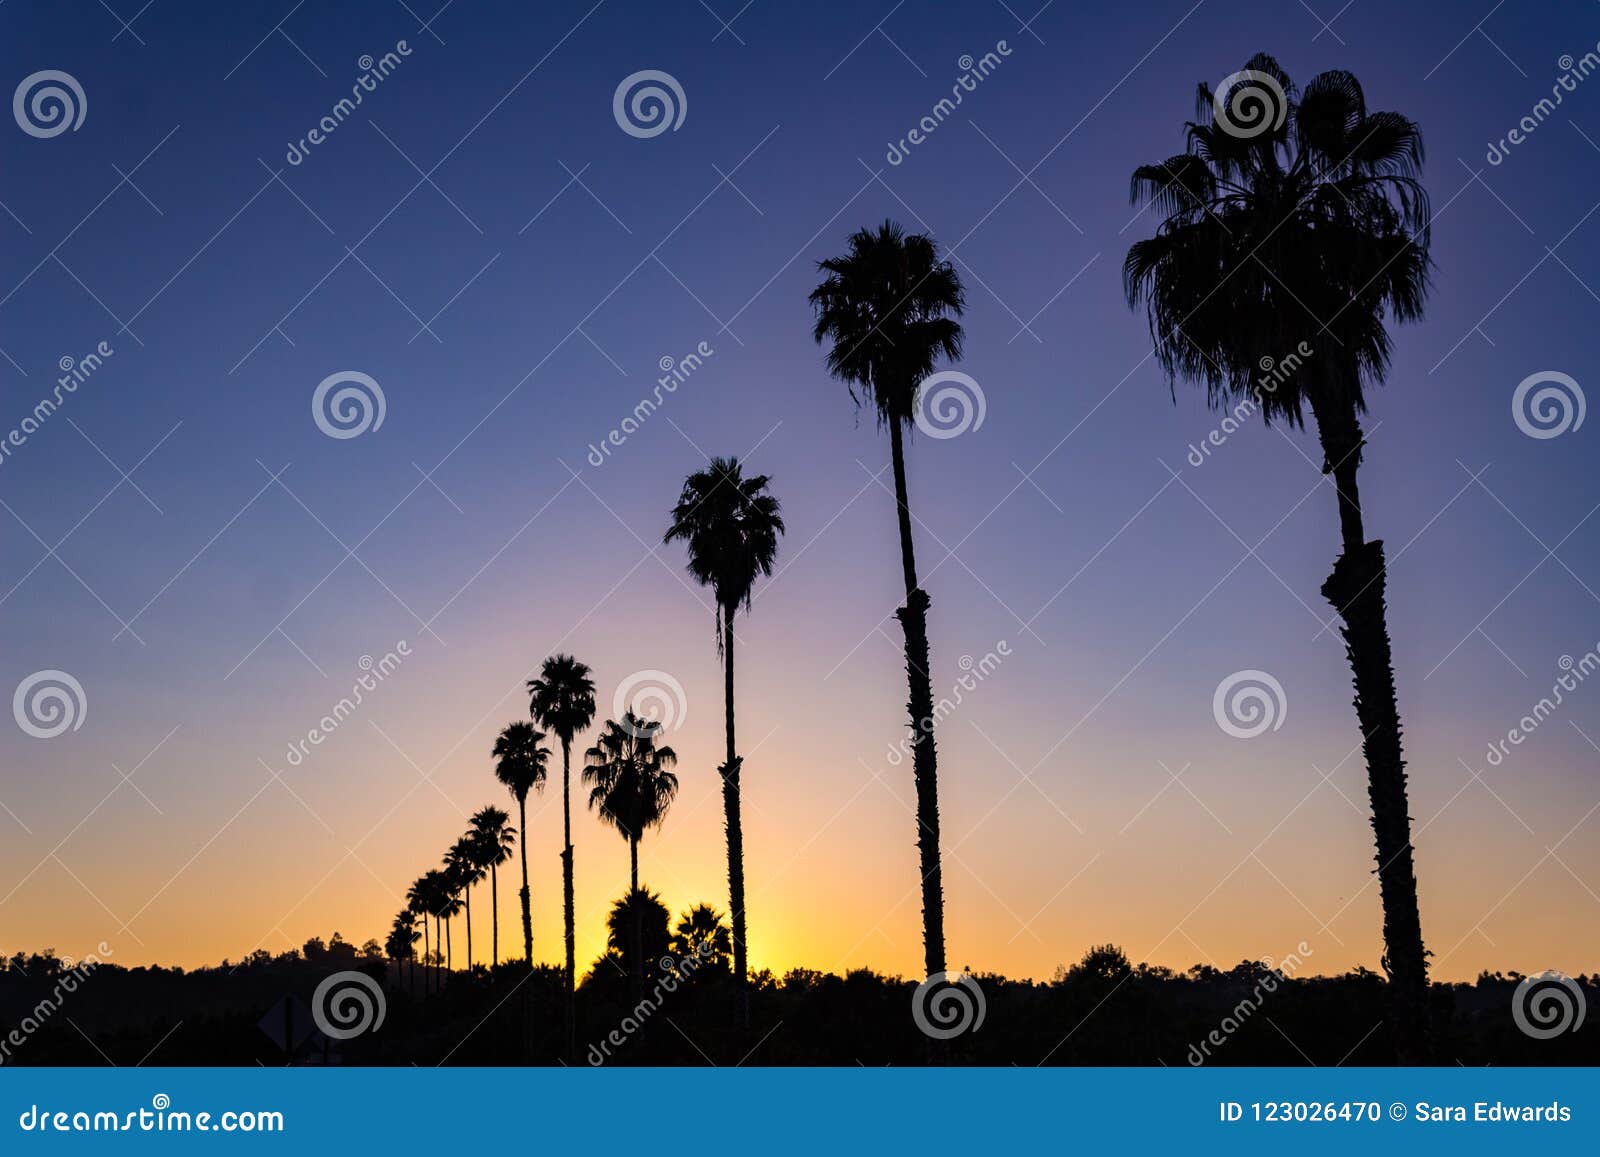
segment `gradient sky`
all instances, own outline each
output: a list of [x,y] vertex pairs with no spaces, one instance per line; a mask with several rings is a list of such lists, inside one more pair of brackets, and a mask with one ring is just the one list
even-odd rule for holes
[[[1426,322],[1398,332],[1390,385],[1373,396],[1363,482],[1369,532],[1390,546],[1390,615],[1410,771],[1424,935],[1446,980],[1492,969],[1600,970],[1600,681],[1583,687],[1497,768],[1485,753],[1600,636],[1595,423],[1544,441],[1518,431],[1510,396],[1528,374],[1562,370],[1589,387],[1600,311],[1600,79],[1587,81],[1497,167],[1484,155],[1600,37],[1595,5],[1220,3],[1095,6],[998,3],[754,4],[451,4],[424,30],[435,2],[150,4],[126,31],[105,4],[11,2],[0,9],[0,78],[65,69],[88,96],[82,128],[47,140],[0,130],[0,431],[16,426],[50,390],[58,362],[109,341],[114,356],[0,467],[0,644],[6,693],[36,670],[70,671],[88,698],[82,728],[48,740],[0,727],[0,946],[191,966],[329,935],[382,936],[408,882],[432,865],[478,806],[508,802],[490,774],[493,735],[526,711],[523,681],[555,649],[591,663],[604,712],[626,676],[657,668],[684,687],[679,802],[642,847],[642,876],[674,909],[727,899],[719,790],[721,691],[709,605],[659,539],[682,477],[712,454],[738,454],[772,477],[789,528],[775,576],[738,627],[746,857],[753,964],[918,973],[921,950],[910,770],[886,754],[904,730],[898,567],[886,439],[823,371],[804,296],[851,229],[892,217],[951,246],[969,293],[965,363],[988,401],[982,428],[910,444],[910,482],[939,695],[1003,640],[1011,653],[939,729],[950,964],[1043,978],[1097,942],[1176,968],[1310,950],[1310,971],[1378,966],[1380,920],[1348,668],[1318,591],[1338,549],[1336,512],[1313,434],[1246,427],[1198,469],[1184,457],[1219,420],[1186,384],[1173,399],[1119,285],[1125,248],[1154,225],[1127,202],[1131,169],[1180,150],[1195,91],[1268,50],[1302,83],[1326,67],[1358,72],[1373,107],[1402,109],[1425,130],[1437,273]],[[603,910],[627,885],[626,844],[581,807],[574,813],[580,965],[599,951]],[[528,817],[536,956],[560,951],[559,790],[554,781]],[[319,433],[309,403],[319,381],[344,369],[372,375],[387,397],[383,427],[346,441]],[[1286,692],[1282,727],[1249,741],[1225,735],[1211,714],[1218,682],[1246,668],[1270,671]],[[613,120],[612,91],[642,68],[674,75],[688,99],[681,129],[637,140]],[[288,747],[349,691],[361,658],[403,641],[412,655],[310,759],[291,767]],[[601,468],[584,459],[653,387],[659,363],[704,343],[715,353]],[[298,167],[283,159],[377,56],[406,39],[412,55]],[[964,70],[1003,39],[1012,53],[903,164],[883,159]],[[502,954],[516,951],[515,884],[501,882]]]

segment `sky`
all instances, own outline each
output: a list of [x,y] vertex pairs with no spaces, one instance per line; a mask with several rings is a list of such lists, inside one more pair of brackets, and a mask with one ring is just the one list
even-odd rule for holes
[[[633,687],[666,706],[682,794],[641,850],[641,877],[674,910],[728,903],[720,792],[722,694],[710,603],[661,536],[683,476],[719,454],[771,476],[789,532],[737,635],[751,965],[919,974],[921,924],[899,624],[900,576],[887,439],[825,372],[805,297],[852,230],[890,218],[936,238],[967,286],[965,372],[983,397],[983,419],[953,437],[912,436],[908,479],[933,649],[933,694],[953,702],[937,733],[950,966],[1044,978],[1101,942],[1171,968],[1301,954],[1312,973],[1380,966],[1380,913],[1349,669],[1318,590],[1338,551],[1337,513],[1313,432],[1245,425],[1193,465],[1189,452],[1220,424],[1199,390],[1165,381],[1119,279],[1126,248],[1156,226],[1127,196],[1132,169],[1180,151],[1196,93],[1268,50],[1300,84],[1326,68],[1354,70],[1372,107],[1404,111],[1424,129],[1436,268],[1425,320],[1397,330],[1388,384],[1372,392],[1362,481],[1368,533],[1384,540],[1424,934],[1436,977],[1600,968],[1600,682],[1582,683],[1502,757],[1489,752],[1600,640],[1600,539],[1591,424],[1531,437],[1513,410],[1518,383],[1551,372],[1588,387],[1600,304],[1600,80],[1579,80],[1492,164],[1489,154],[1600,38],[1595,5],[1174,3],[1093,7],[1056,3],[565,3],[154,4],[14,1],[0,8],[4,84],[57,69],[81,89],[81,124],[0,130],[0,439],[55,393],[62,361],[112,351],[0,460],[0,691],[76,682],[62,733],[17,705],[0,734],[0,947],[191,967],[331,935],[382,938],[409,882],[436,863],[477,807],[510,802],[491,774],[494,735],[527,712],[524,681],[557,650],[591,664],[603,716]],[[574,783],[578,958],[587,967],[628,876],[627,844],[588,811]],[[560,957],[559,774],[527,817],[535,958]],[[1243,739],[1218,724],[1217,690],[1241,671],[1271,675],[1271,728]],[[315,416],[318,384],[351,373],[377,384],[384,410],[359,433]],[[613,108],[619,85],[645,69],[673,78],[674,127],[634,123]],[[323,742],[293,752],[374,662],[397,659]],[[597,451],[673,364],[700,360],[608,454]],[[987,52],[996,62],[919,144],[907,135]],[[307,136],[388,52],[394,63],[319,143]],[[502,878],[500,955],[517,952],[516,883]],[[488,957],[487,889],[474,894],[476,957]]]

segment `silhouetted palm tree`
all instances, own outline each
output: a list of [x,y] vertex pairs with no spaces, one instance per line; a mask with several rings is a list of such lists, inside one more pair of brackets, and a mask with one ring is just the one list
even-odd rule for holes
[[[1133,173],[1132,199],[1149,201],[1165,216],[1155,236],[1130,247],[1123,273],[1130,304],[1146,303],[1156,356],[1169,376],[1202,382],[1215,407],[1247,399],[1270,421],[1300,426],[1309,407],[1337,493],[1343,551],[1321,591],[1341,616],[1368,770],[1397,1048],[1403,1062],[1427,1061],[1427,956],[1420,931],[1404,764],[1385,607],[1386,569],[1382,541],[1365,541],[1357,477],[1364,441],[1358,416],[1365,410],[1364,389],[1384,381],[1392,345],[1386,322],[1415,322],[1422,314],[1430,270],[1428,198],[1418,179],[1424,151],[1418,126],[1398,113],[1368,111],[1359,81],[1346,71],[1322,72],[1299,92],[1272,56],[1258,55],[1247,64],[1252,95],[1267,97],[1267,116],[1254,135],[1241,135],[1230,111],[1219,121],[1210,88],[1200,85],[1197,121],[1186,124],[1187,152]],[[1257,380],[1261,371],[1277,365],[1273,376]]]
[[447,980],[453,975],[453,942],[451,920],[462,913],[463,905],[461,897],[463,884],[459,870],[452,861],[454,850],[453,846],[437,875],[436,913],[443,922],[445,961],[444,975]]
[[719,969],[727,965],[730,953],[730,935],[728,926],[718,912],[709,904],[700,904],[682,914],[676,927],[671,947],[680,960],[696,958],[696,970],[708,966]]
[[409,911],[422,920],[424,947],[423,959],[425,967],[424,979],[426,992],[431,953],[428,921],[432,911],[432,883],[425,874],[412,883],[406,894],[406,899]]
[[575,975],[574,860],[571,833],[570,792],[571,748],[574,737],[591,726],[595,713],[594,686],[588,666],[569,655],[557,654],[544,660],[540,676],[527,682],[532,717],[557,737],[562,747],[563,879],[565,967],[567,992],[566,1021],[568,1053],[575,1051]]
[[[607,916],[607,935],[608,955],[625,969],[631,977],[642,974],[645,963],[659,960],[670,948],[669,926],[670,914],[658,895],[648,889],[637,889],[614,902]],[[635,945],[638,955],[635,969]],[[599,972],[599,961],[594,971]]]
[[425,873],[419,882],[422,887],[426,915],[431,915],[434,920],[434,987],[437,992],[442,982],[439,965],[443,960],[448,968],[448,958],[444,947],[448,943],[446,917],[455,914],[451,907],[451,884],[445,873],[436,868]]
[[[672,748],[655,743],[662,727],[659,722],[639,718],[629,709],[621,723],[608,719],[595,745],[585,752],[584,783],[590,786],[589,805],[604,821],[613,827],[629,842],[631,893],[638,893],[638,845],[645,831],[661,823],[678,790],[678,780],[671,770],[678,758]],[[642,987],[642,950],[636,937],[634,957],[635,992]]]
[[712,587],[717,611],[717,644],[724,667],[726,755],[720,770],[723,786],[735,976],[741,1023],[748,1023],[747,941],[740,789],[742,762],[736,750],[734,696],[734,617],[741,604],[748,612],[754,582],[760,574],[771,576],[780,535],[785,531],[778,499],[767,491],[768,475],[744,478],[736,458],[715,458],[706,469],[691,474],[685,481],[664,541],[684,540],[689,552],[688,570],[698,583]]
[[455,842],[447,853],[445,862],[454,882],[456,891],[462,898],[465,914],[467,945],[466,970],[470,973],[473,967],[472,930],[470,899],[470,888],[483,879],[484,872],[478,861],[478,850],[474,834],[470,831]]
[[526,801],[530,791],[542,791],[546,779],[549,751],[542,746],[545,736],[528,723],[519,721],[507,725],[497,738],[492,753],[496,761],[496,778],[509,789],[519,808],[519,823],[523,838],[521,853],[522,888],[520,893],[525,954],[528,969],[532,968],[531,899],[528,877],[526,837],[527,828]]
[[517,843],[517,829],[510,826],[508,813],[494,806],[486,806],[472,816],[470,829],[479,870],[486,869],[490,875],[492,916],[492,958],[494,966],[498,966],[498,906],[497,867],[509,859]]
[[862,229],[851,235],[847,254],[818,263],[826,277],[808,298],[815,312],[813,336],[817,342],[832,341],[825,360],[830,375],[847,383],[854,401],[872,403],[881,426],[889,428],[906,604],[895,612],[904,629],[922,886],[925,965],[928,976],[946,970],[934,718],[927,623],[928,595],[920,587],[914,558],[903,439],[915,416],[919,383],[933,371],[940,357],[953,362],[961,357],[963,330],[957,321],[964,309],[964,290],[951,263],[939,260],[933,239],[921,234],[906,235],[896,223],[886,221],[878,230]]
[[404,985],[404,970],[407,960],[411,963],[413,983],[415,976],[415,943],[420,937],[415,928],[415,914],[408,908],[398,913],[394,918],[390,932],[386,940],[386,950],[397,966],[397,977]]

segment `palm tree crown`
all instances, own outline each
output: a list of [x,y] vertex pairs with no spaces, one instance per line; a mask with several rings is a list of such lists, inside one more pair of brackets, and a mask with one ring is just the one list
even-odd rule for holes
[[1346,71],[1317,74],[1300,92],[1272,56],[1254,56],[1241,75],[1278,121],[1246,136],[1228,107],[1245,96],[1223,91],[1221,111],[1209,86],[1199,85],[1196,121],[1186,123],[1187,152],[1134,171],[1131,199],[1152,204],[1164,217],[1154,237],[1133,244],[1124,263],[1124,283],[1131,305],[1145,302],[1156,356],[1168,375],[1203,382],[1214,405],[1253,390],[1262,370],[1306,341],[1316,352],[1313,362],[1270,390],[1257,390],[1264,418],[1303,424],[1303,405],[1365,409],[1363,385],[1383,382],[1391,353],[1385,318],[1407,323],[1420,317],[1428,283],[1429,201],[1418,179],[1424,148],[1417,124],[1398,113],[1369,111],[1358,79]]
[[592,723],[595,713],[594,686],[589,667],[570,655],[560,654],[545,659],[539,677],[528,681],[527,688],[530,695],[530,711],[534,719],[565,743],[569,743],[574,735],[584,730]]
[[583,781],[590,786],[589,806],[630,842],[637,842],[648,829],[661,823],[678,790],[678,779],[670,769],[676,765],[677,755],[670,746],[656,744],[662,723],[639,718],[629,709],[621,722],[608,719],[595,745],[586,751]]
[[780,535],[785,531],[778,499],[767,491],[769,476],[744,477],[737,458],[714,458],[706,469],[690,474],[671,513],[671,525],[662,541],[684,540],[688,548],[688,571],[696,581],[713,589],[720,619],[729,618],[741,605],[748,609],[754,582],[759,575],[771,575]]
[[498,780],[507,787],[519,804],[525,804],[528,792],[542,790],[546,779],[549,750],[542,746],[544,735],[529,723],[519,721],[507,725],[498,736],[491,753],[496,760],[495,774]]
[[846,255],[817,263],[827,276],[809,296],[815,313],[813,336],[818,343],[832,339],[825,361],[830,375],[849,384],[852,399],[874,403],[880,424],[908,425],[913,418],[918,383],[932,371],[939,356],[954,361],[961,357],[963,331],[957,320],[965,306],[964,292],[953,266],[938,258],[934,241],[924,234],[906,234],[898,224],[888,220],[875,231],[864,227],[850,236]]

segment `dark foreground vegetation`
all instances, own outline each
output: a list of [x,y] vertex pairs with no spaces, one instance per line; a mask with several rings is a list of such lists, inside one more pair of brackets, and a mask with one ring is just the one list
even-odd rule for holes
[[[1224,972],[1203,964],[1184,972],[1128,963],[1117,949],[1097,949],[1047,983],[976,973],[986,1007],[981,1028],[933,1046],[910,1015],[916,982],[863,970],[840,976],[797,969],[780,978],[762,970],[750,977],[751,1027],[744,1031],[731,970],[721,948],[696,958],[700,968],[680,967],[671,993],[661,989],[668,972],[657,961],[638,1000],[624,953],[613,950],[596,963],[577,990],[577,1056],[565,1055],[563,970],[512,963],[439,977],[439,991],[429,991],[425,970],[386,962],[374,943],[360,951],[336,938],[329,946],[312,940],[306,953],[256,954],[240,964],[193,970],[98,965],[63,993],[71,968],[53,955],[13,956],[0,977],[0,1060],[14,1065],[556,1065],[916,1065],[936,1063],[987,1065],[1378,1065],[1395,1063],[1384,979],[1366,970],[1335,977],[1287,978],[1249,961]],[[1600,1029],[1592,1021],[1545,1041],[1524,1035],[1510,1015],[1519,975],[1484,974],[1473,984],[1434,984],[1430,992],[1435,1064],[1560,1065],[1600,1063]],[[313,1025],[309,1007],[322,980],[343,970],[361,970],[383,987],[383,1023],[347,1040],[330,1040]],[[1579,976],[1577,982],[1590,1009],[1600,1008],[1600,976]]]

